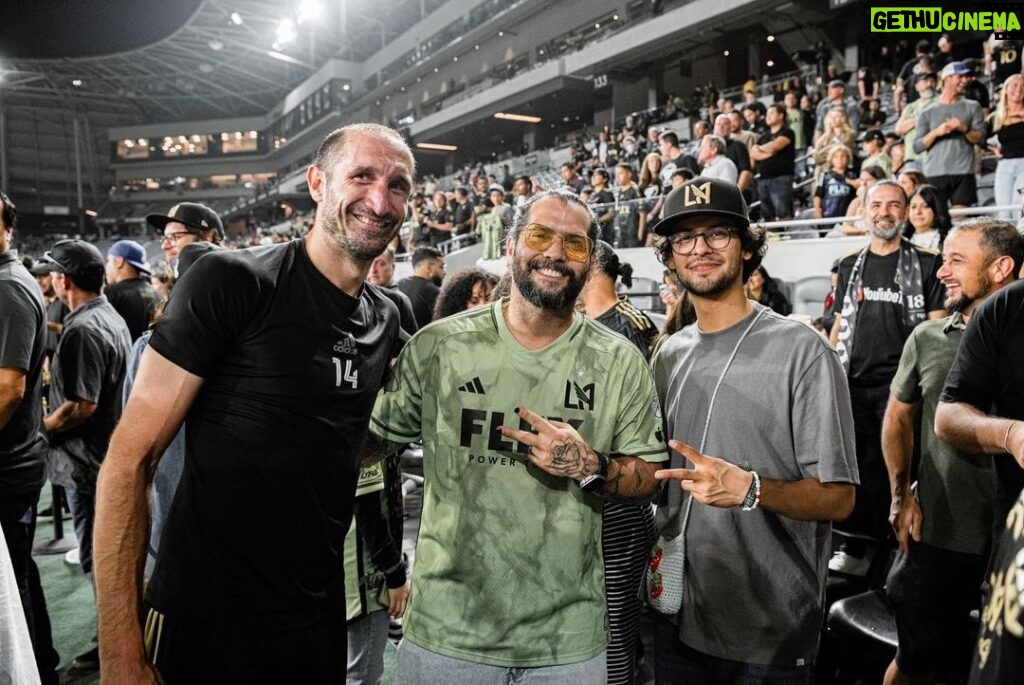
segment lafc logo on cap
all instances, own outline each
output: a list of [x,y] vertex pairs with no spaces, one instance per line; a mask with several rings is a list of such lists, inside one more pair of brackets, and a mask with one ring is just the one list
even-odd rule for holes
[[180,204],[175,204],[170,210],[168,214],[169,216],[173,218],[177,218],[177,214],[180,207]]
[[696,205],[711,204],[711,183],[707,182],[700,185],[689,185],[684,187],[684,206],[688,207]]

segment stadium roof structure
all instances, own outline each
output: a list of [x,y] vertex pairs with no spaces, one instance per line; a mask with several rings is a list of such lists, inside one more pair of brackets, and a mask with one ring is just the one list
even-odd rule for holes
[[333,58],[362,62],[441,5],[444,0],[331,0],[73,0],[9,0],[0,4],[0,143],[6,148],[0,159],[8,192],[28,207],[67,203],[73,192],[77,149],[83,171],[86,207],[102,203],[110,183],[110,151],[106,132],[112,127],[257,116],[271,111],[288,93]]

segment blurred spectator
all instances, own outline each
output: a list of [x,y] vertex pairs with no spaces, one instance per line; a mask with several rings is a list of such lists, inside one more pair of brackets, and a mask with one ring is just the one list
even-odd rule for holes
[[596,216],[602,234],[607,234],[615,215],[615,197],[609,186],[610,177],[606,169],[600,168],[594,170],[590,176],[592,191],[587,201]]
[[429,240],[431,247],[436,247],[450,238],[452,233],[454,222],[453,217],[448,205],[446,194],[440,190],[436,190],[432,197],[432,204],[425,216],[425,226],[430,229]]
[[759,266],[751,272],[745,287],[747,297],[771,309],[782,316],[787,316],[792,313],[792,306],[785,294],[781,290],[778,283],[771,277],[763,266]]
[[[1018,191],[1024,187],[1024,77],[1020,74],[1013,74],[1004,81],[996,109],[990,118],[989,131],[998,140],[1000,157],[995,172],[994,188],[995,202],[997,206],[1017,205],[1019,201]],[[999,213],[1001,218],[1015,222],[1022,216],[1019,210],[1003,210]]]
[[971,58],[963,61],[968,70],[967,75],[967,83],[965,87],[964,97],[967,99],[977,101],[982,108],[983,114],[988,117],[990,110],[990,101],[988,88],[987,84],[981,82],[977,79],[982,70],[982,64],[981,60]]
[[677,134],[672,131],[664,131],[659,136],[659,149],[662,159],[661,177],[663,186],[671,185],[671,175],[679,168],[687,168],[695,174],[700,170],[696,158],[681,151]]
[[643,210],[642,201],[642,196],[637,185],[632,179],[632,169],[628,164],[620,163],[615,167],[616,179],[615,215],[614,222],[614,242],[616,246],[621,248],[640,247],[644,243],[646,228],[646,214]]
[[[743,111],[743,116],[746,122],[746,130],[752,133],[759,140],[768,130],[768,126],[765,120],[767,109],[762,103],[755,101],[744,106]],[[750,150],[753,151],[753,145]]]
[[871,68],[867,65],[859,67],[857,77],[858,77],[857,84],[859,98],[861,102],[877,100],[879,91],[879,84]]
[[578,194],[586,184],[586,180],[579,175],[574,164],[567,162],[561,165],[560,170],[562,177],[565,182],[566,186],[570,188]]
[[700,175],[704,177],[715,178],[736,184],[738,177],[736,166],[725,154],[726,142],[720,137],[716,135],[706,135],[702,140],[698,152],[698,161],[702,166]]
[[884,152],[885,137],[880,129],[871,129],[863,134],[860,139],[861,145],[861,150],[865,157],[861,164],[861,168],[865,168],[871,166],[877,166],[882,169],[886,178],[892,177],[892,162],[890,156]]
[[765,221],[787,220],[793,218],[793,179],[795,172],[795,151],[792,143],[794,135],[791,129],[785,126],[785,106],[774,103],[767,108],[766,122],[768,130],[751,150],[751,158],[755,161],[758,173],[757,186],[757,194],[761,202],[761,214]]
[[382,288],[387,296],[397,305],[400,315],[400,325],[403,331],[411,335],[417,331],[418,327],[411,302],[407,296],[397,288],[393,281],[395,256],[392,248],[388,247],[377,257],[372,262],[366,280],[370,284]]
[[932,185],[924,184],[919,187],[910,198],[907,224],[903,231],[903,236],[915,245],[940,252],[947,235],[952,227],[951,217],[941,195]]
[[813,201],[815,218],[826,218],[845,217],[856,192],[850,181],[849,165],[851,160],[851,152],[843,145],[834,145],[828,152],[827,162],[828,168],[821,176],[814,193]]
[[534,193],[533,180],[528,176],[522,175],[516,177],[511,187],[513,200],[513,206],[518,207],[527,201]]
[[937,102],[919,114],[914,149],[919,153],[927,150],[929,154],[924,164],[924,171],[930,183],[935,186],[953,207],[973,206],[977,201],[974,146],[984,138],[984,121],[981,107],[977,102],[963,98],[969,69],[960,62],[951,62],[941,72],[942,89]]
[[864,101],[862,105],[860,119],[860,130],[865,131],[874,128],[881,128],[885,123],[887,119],[887,113],[881,107],[881,102],[877,98]]
[[1000,87],[1010,75],[1021,73],[1024,69],[1024,42],[1017,40],[1004,40],[996,39],[993,33],[984,44],[985,60],[985,71],[989,74],[991,87],[995,89]]
[[725,156],[731,160],[736,167],[738,176],[736,184],[743,191],[745,199],[749,199],[750,193],[753,183],[753,175],[748,146],[739,140],[733,138],[731,119],[728,114],[722,114],[715,118],[714,133],[723,139],[726,143]]
[[914,147],[918,117],[921,112],[935,104],[937,97],[935,92],[936,76],[934,72],[922,73],[914,85],[915,91],[918,97],[912,102],[907,104],[897,122],[894,129],[896,134],[903,136],[905,151],[904,155],[905,161],[918,161],[923,163],[927,153],[917,151]]
[[151,214],[146,217],[147,223],[163,233],[161,244],[166,260],[172,267],[179,251],[185,244],[201,241],[220,243],[224,235],[223,225],[219,216],[214,210],[202,204],[189,202],[184,202],[173,205],[166,215]]
[[783,102],[786,108],[786,124],[794,133],[794,146],[797,151],[804,151],[808,146],[806,132],[804,125],[804,116],[799,107],[799,102],[797,94],[793,91],[789,91],[784,95]]
[[138,339],[153,321],[160,297],[149,281],[150,269],[146,256],[145,248],[137,242],[129,240],[122,240],[114,243],[108,250],[105,268],[107,286],[104,290],[104,294],[111,305],[125,321],[133,342]]
[[828,167],[827,157],[835,145],[842,145],[852,152],[856,147],[856,133],[853,129],[843,109],[837,107],[827,111],[824,118],[824,130],[816,139],[813,153],[816,171],[816,175],[820,177]]
[[944,33],[939,38],[936,45],[938,49],[932,56],[933,66],[934,70],[941,70],[950,62],[955,61],[954,55],[954,45],[953,41],[948,33]]
[[901,67],[897,75],[893,98],[897,113],[902,113],[904,106],[914,101],[918,96],[915,86],[915,80],[924,74],[933,73],[935,69],[931,61],[931,43],[926,39],[921,39],[916,43],[914,56],[907,60]]
[[452,236],[463,236],[473,233],[474,225],[474,214],[473,207],[470,201],[469,192],[468,188],[460,185],[455,188],[455,201],[452,210],[453,227],[451,232]]
[[835,107],[842,108],[846,114],[851,128],[856,131],[859,125],[859,105],[855,98],[847,96],[846,84],[838,79],[833,79],[828,84],[825,98],[817,105],[816,112],[817,125],[815,131],[815,143],[825,131],[824,119],[827,112]]
[[44,353],[49,363],[56,349],[63,328],[64,320],[69,312],[66,305],[57,297],[52,284],[52,276],[49,270],[49,264],[44,260],[39,260],[30,270],[35,279],[42,294],[46,311],[46,322],[47,332]]
[[422,328],[432,321],[436,302],[441,285],[445,275],[445,261],[443,256],[437,249],[430,247],[420,247],[413,252],[412,259],[413,274],[397,283],[397,288],[408,297],[412,305],[418,329]]
[[474,308],[488,304],[499,281],[498,277],[492,273],[476,267],[467,267],[457,271],[446,278],[438,294],[433,315],[433,320],[437,320]]
[[411,226],[406,247],[407,251],[411,252],[420,247],[431,245],[431,230],[427,223],[430,215],[430,207],[426,205],[424,192],[416,191],[410,197],[408,214]]
[[743,113],[734,109],[728,115],[731,126],[731,130],[730,137],[737,140],[747,147],[748,153],[757,141],[757,136],[753,133],[745,128],[746,124],[746,120]]
[[926,178],[922,172],[913,169],[902,171],[898,176],[897,181],[909,199],[916,191],[916,190],[927,182]]

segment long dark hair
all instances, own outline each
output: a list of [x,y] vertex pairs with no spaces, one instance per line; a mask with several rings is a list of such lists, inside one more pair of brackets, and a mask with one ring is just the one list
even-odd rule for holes
[[613,283],[620,280],[627,289],[632,287],[632,282],[633,267],[628,263],[621,262],[613,247],[605,241],[600,240],[595,243],[594,254],[596,268],[610,278]]
[[[919,195],[934,214],[933,227],[939,234],[939,246],[943,244],[952,226],[952,221],[944,199],[935,186],[928,184],[920,185],[908,201],[908,213],[910,200]],[[903,237],[909,239],[916,232],[908,217],[903,232]]]

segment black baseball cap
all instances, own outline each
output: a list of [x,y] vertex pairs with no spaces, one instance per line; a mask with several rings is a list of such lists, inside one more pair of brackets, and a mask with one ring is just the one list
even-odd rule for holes
[[77,239],[59,240],[49,251],[45,253],[44,258],[49,265],[50,271],[57,272],[73,276],[90,276],[104,273],[105,259],[101,252],[93,245],[85,241]]
[[208,207],[202,204],[189,202],[174,204],[166,215],[154,214],[147,215],[146,219],[149,224],[162,231],[169,222],[179,222],[183,224],[194,232],[200,232],[213,231],[219,237],[223,237],[223,225],[218,214]]
[[861,142],[876,141],[884,144],[886,137],[880,128],[874,128],[866,131],[861,135],[860,140]]
[[736,185],[722,180],[703,177],[697,177],[682,184],[670,192],[666,197],[662,219],[652,229],[655,234],[662,236],[669,236],[678,231],[677,225],[688,216],[703,215],[721,216],[730,219],[735,226],[742,228],[749,226],[748,209],[741,192]]

